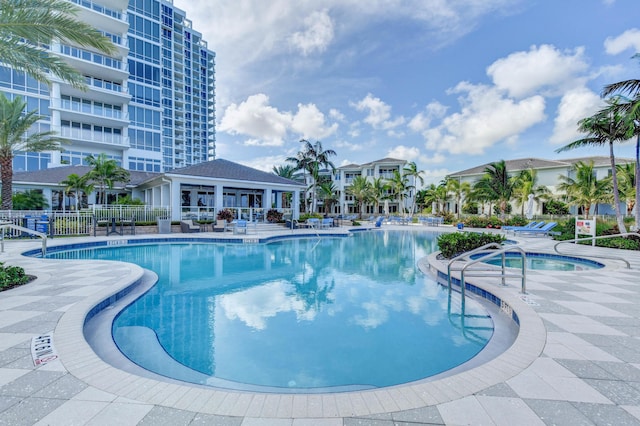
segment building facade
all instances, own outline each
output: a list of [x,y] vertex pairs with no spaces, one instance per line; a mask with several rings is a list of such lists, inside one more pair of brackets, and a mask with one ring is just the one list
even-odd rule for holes
[[0,66],[0,89],[10,98],[21,96],[26,100],[28,110],[37,110],[44,118],[38,125],[40,131],[53,130],[70,142],[62,152],[16,153],[14,160],[14,171],[34,171],[67,164],[82,165],[86,156],[104,153],[124,168],[132,171],[161,172],[200,163],[215,158],[215,53],[208,48],[200,33],[193,29],[185,13],[166,0],[69,0],[77,5],[79,12],[78,19],[90,24],[110,38],[118,49],[111,57],[88,49],[53,41],[51,52],[61,57],[85,76],[88,91],[81,91],[54,77],[51,86],[40,84],[24,73]]

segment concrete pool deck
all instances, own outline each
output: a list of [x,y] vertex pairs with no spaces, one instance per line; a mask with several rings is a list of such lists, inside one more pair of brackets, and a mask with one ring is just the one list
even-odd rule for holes
[[[370,391],[327,394],[265,394],[206,389],[156,381],[128,374],[107,365],[94,355],[82,337],[82,326],[87,310],[108,295],[131,283],[142,274],[140,268],[130,264],[95,261],[63,261],[22,257],[19,253],[42,246],[37,240],[6,242],[0,261],[21,266],[39,279],[27,285],[0,293],[0,425],[101,425],[176,425],[185,424],[246,425],[306,425],[483,424],[488,425],[597,424],[640,424],[640,253],[588,248],[579,249],[624,256],[633,266],[629,271],[621,261],[608,261],[605,269],[574,272],[528,271],[527,284],[528,296],[522,299],[516,281],[505,287],[470,279],[509,302],[521,318],[521,334],[508,352],[487,364],[435,382],[411,384]],[[54,342],[61,359],[34,368],[30,347],[32,337],[54,331]],[[517,238],[526,251],[551,252],[555,242],[545,237]],[[150,236],[50,239],[50,245],[143,238]],[[202,233],[197,236],[217,238],[220,234]],[[443,229],[415,226],[416,231]],[[387,229],[407,229],[407,226],[383,226]],[[275,233],[260,233],[257,237],[266,238]],[[431,267],[443,267],[433,258]],[[572,246],[569,254],[580,256]]]

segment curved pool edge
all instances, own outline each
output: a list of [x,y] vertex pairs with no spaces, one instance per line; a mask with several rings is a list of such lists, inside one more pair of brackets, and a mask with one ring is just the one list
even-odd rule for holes
[[[278,405],[281,397],[295,405],[295,400],[306,399],[310,394],[266,394],[201,387],[194,385],[172,383],[134,375],[118,369],[103,361],[93,350],[84,337],[83,328],[88,316],[96,306],[139,282],[144,272],[142,268],[132,264],[131,275],[113,282],[109,289],[88,297],[72,306],[60,319],[54,333],[54,340],[63,365],[73,375],[91,386],[118,396],[146,403],[209,414],[246,416],[255,415],[270,418],[290,418],[291,413],[279,415],[277,411],[269,411],[261,407]],[[335,407],[335,417],[362,416],[426,407],[463,398],[513,377],[530,365],[542,352],[546,339],[546,332],[542,321],[532,308],[520,299],[513,288],[501,288],[494,284],[473,283],[504,301],[516,312],[520,325],[520,332],[511,346],[503,353],[486,363],[461,373],[431,381],[421,381],[372,390],[335,393],[315,394],[322,402]],[[427,266],[431,271],[446,270],[446,265],[436,259],[435,255],[429,257],[426,263],[421,262],[421,269]],[[365,403],[372,395],[381,403],[374,405]],[[308,412],[297,416],[303,418],[318,417]]]

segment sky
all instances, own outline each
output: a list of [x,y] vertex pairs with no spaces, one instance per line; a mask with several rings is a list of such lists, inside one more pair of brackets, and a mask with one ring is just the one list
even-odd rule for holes
[[[604,106],[599,93],[606,84],[640,77],[640,58],[632,58],[640,49],[640,3],[636,0],[193,0],[173,0],[174,5],[182,9],[216,54],[216,156],[269,172],[302,149],[300,140],[321,141],[323,148],[336,150],[333,165],[360,164],[388,157],[415,161],[426,183],[438,183],[448,174],[495,161],[523,158],[557,159],[609,154],[607,147],[583,148],[557,154],[555,150],[581,137],[575,124]],[[630,141],[616,149],[616,156],[634,158],[634,142]]]

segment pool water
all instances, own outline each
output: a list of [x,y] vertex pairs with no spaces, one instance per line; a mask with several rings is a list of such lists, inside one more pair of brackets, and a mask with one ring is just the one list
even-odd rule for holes
[[121,312],[113,322],[112,333],[118,348],[132,361],[150,371],[189,382],[240,389],[254,389],[270,391],[322,389],[335,391],[373,388],[409,382],[435,375],[464,363],[480,352],[493,334],[493,322],[485,310],[473,300],[467,300],[464,315],[460,311],[459,293],[451,293],[416,268],[416,261],[437,249],[435,233],[420,234],[409,231],[359,232],[349,238],[291,239],[265,244],[180,243],[124,246],[53,253],[48,257],[125,260],[157,272],[160,280],[149,291]]
[[[569,256],[558,255],[537,253],[526,253],[526,259],[527,263],[525,268],[535,270],[560,271],[581,271],[602,268],[604,265],[598,262]],[[516,268],[522,268],[522,256],[518,253],[506,253],[505,262],[505,267]],[[500,256],[487,260],[486,263],[498,266],[502,265],[502,260]]]

